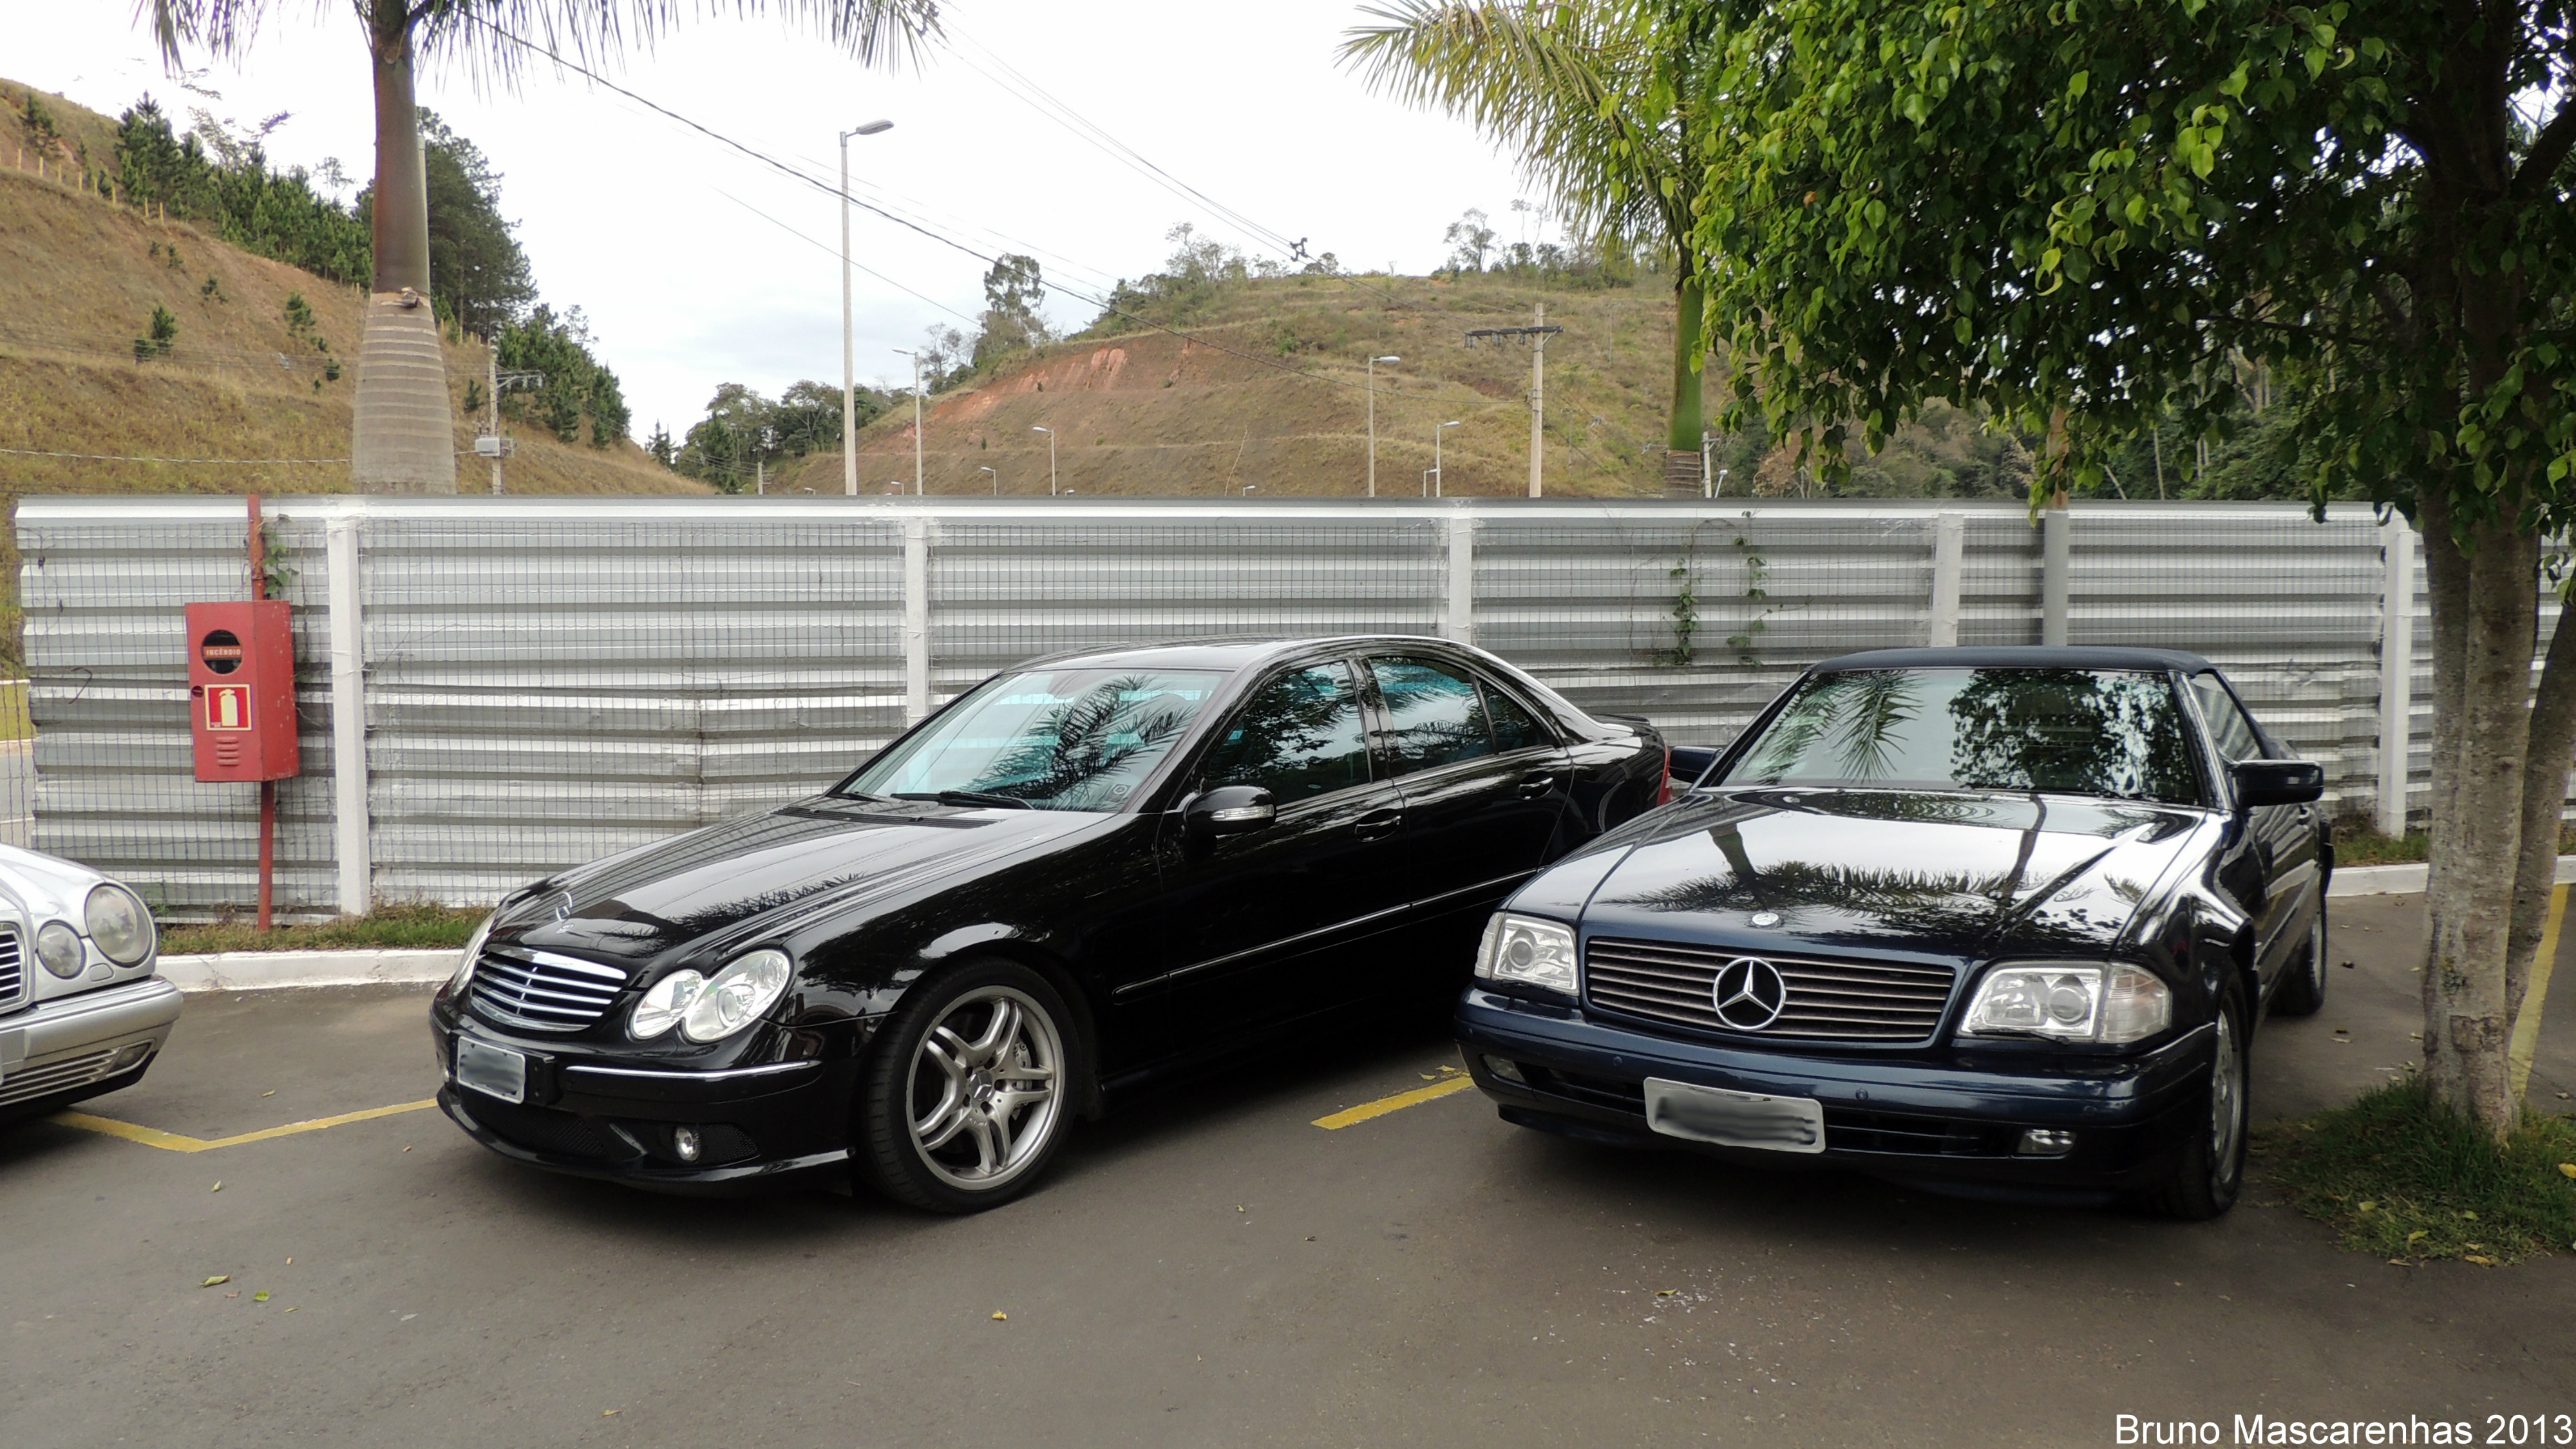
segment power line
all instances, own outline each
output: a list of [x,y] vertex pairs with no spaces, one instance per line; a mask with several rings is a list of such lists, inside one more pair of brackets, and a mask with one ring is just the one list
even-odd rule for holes
[[[808,175],[773,156],[621,86],[541,45],[523,38],[479,16],[469,16],[470,23],[479,24],[499,38],[541,55],[560,67],[627,98],[798,181],[853,204],[948,247],[988,263],[998,263],[999,258]],[[1274,370],[1353,390],[1367,390],[1364,384],[1280,364],[1270,359],[1125,311],[1112,303],[1040,277],[1037,284],[1131,322]]]
[[91,454],[0,448],[0,454],[29,457],[92,461],[106,461],[175,464],[265,465],[294,464],[348,464],[351,460],[347,458],[174,458]]
[[[845,259],[855,269],[972,325],[981,325],[981,319],[972,317],[911,288],[855,260]],[[718,187],[710,187],[719,195],[795,237],[837,258],[839,254],[836,248],[810,237],[776,217]]]

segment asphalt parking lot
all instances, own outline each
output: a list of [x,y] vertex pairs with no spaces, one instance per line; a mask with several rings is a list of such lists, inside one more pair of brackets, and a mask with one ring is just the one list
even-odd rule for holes
[[[1435,1030],[1399,1032],[1206,1084],[1085,1130],[1038,1195],[978,1218],[946,1220],[820,1191],[733,1203],[667,1199],[529,1172],[483,1153],[433,1110],[400,1111],[270,1136],[272,1129],[420,1102],[436,1088],[420,990],[356,988],[193,998],[167,1053],[142,1087],[88,1104],[92,1127],[41,1122],[0,1136],[0,1275],[9,1299],[0,1438],[11,1446],[327,1443],[353,1445],[1113,1445],[2110,1445],[2118,1414],[2158,1420],[2446,1418],[2576,1410],[2576,1253],[2493,1270],[2453,1262],[2406,1268],[2344,1253],[2255,1181],[2244,1206],[2213,1225],[1947,1201],[1837,1173],[1763,1174],[1681,1156],[1596,1150],[1506,1126],[1474,1091],[1439,1093],[1455,1056]],[[2255,1044],[2258,1119],[2340,1102],[2414,1056],[2413,898],[2338,900],[2334,997],[2318,1018],[2270,1023]],[[2576,1083],[2575,998],[2545,1040],[2533,1098],[2564,1109]],[[1420,1097],[1372,1116],[1347,1109]]]

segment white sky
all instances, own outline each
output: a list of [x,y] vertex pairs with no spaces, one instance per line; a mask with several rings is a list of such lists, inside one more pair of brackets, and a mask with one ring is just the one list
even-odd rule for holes
[[[742,381],[771,396],[794,379],[840,380],[836,202],[592,84],[538,65],[514,93],[479,94],[461,69],[430,67],[421,97],[504,172],[503,198],[546,301],[586,310],[602,357],[623,379],[640,440],[658,419],[680,434],[722,381]],[[1155,0],[1088,6],[1020,0],[953,0],[949,25],[1178,179],[1349,268],[1426,271],[1446,255],[1440,233],[1469,206],[1488,210],[1505,241],[1522,239],[1514,169],[1464,125],[1374,98],[1333,62],[1332,48],[1360,11],[1347,0],[1278,0],[1262,5]],[[1044,117],[966,62],[994,68],[970,43],[931,53],[919,74],[872,72],[773,18],[699,20],[608,74],[624,87],[827,178],[836,166],[835,132],[884,116],[895,129],[850,141],[854,195],[881,194],[984,251],[1035,251],[1048,277],[1102,296],[1111,278],[1151,271],[1170,250],[1163,233],[1179,220],[1257,255],[1268,248]],[[359,31],[345,0],[278,0],[242,65],[216,61],[198,81],[223,99],[193,98],[163,72],[127,0],[0,0],[0,73],[112,115],[149,89],[183,125],[189,104],[247,122],[291,110],[269,144],[273,163],[312,165],[333,156],[361,181],[372,172],[371,103]],[[853,258],[962,314],[979,312],[984,263],[854,209]],[[888,349],[911,345],[931,322],[971,326],[862,272],[853,277],[858,378],[908,382],[909,363]],[[1097,308],[1052,295],[1046,313],[1060,329],[1087,326]],[[724,192],[797,229],[808,242],[727,199]]]

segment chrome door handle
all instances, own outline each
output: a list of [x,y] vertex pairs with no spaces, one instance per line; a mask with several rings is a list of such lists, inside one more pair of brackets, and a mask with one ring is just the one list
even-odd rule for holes
[[1392,833],[1402,825],[1402,810],[1388,809],[1373,812],[1360,818],[1352,827],[1353,835],[1363,839],[1373,839]]
[[1517,787],[1517,794],[1523,798],[1537,798],[1554,792],[1558,787],[1558,783],[1552,775],[1540,775],[1524,779]]

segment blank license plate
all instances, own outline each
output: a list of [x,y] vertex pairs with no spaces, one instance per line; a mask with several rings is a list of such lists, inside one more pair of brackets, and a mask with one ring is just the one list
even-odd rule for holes
[[526,1057],[521,1052],[489,1045],[461,1036],[456,1040],[456,1075],[458,1083],[510,1103],[523,1103],[526,1091]]
[[1657,1132],[1691,1140],[1729,1146],[1798,1153],[1821,1153],[1825,1147],[1822,1105],[1814,1099],[1745,1093],[1649,1077],[1643,1084],[1648,1123]]

